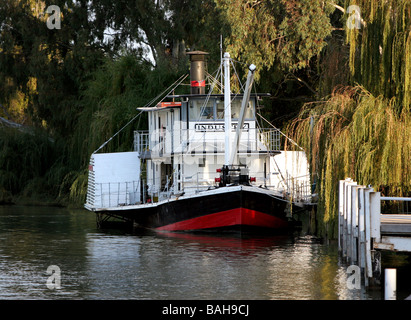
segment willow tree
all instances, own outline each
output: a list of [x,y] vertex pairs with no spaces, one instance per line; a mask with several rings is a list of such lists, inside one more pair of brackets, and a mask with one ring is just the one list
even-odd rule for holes
[[376,96],[381,94],[388,98],[395,97],[397,112],[401,112],[403,108],[409,111],[411,104],[411,39],[410,35],[411,13],[411,2],[407,0],[386,1],[366,0],[347,3],[348,5],[355,4],[359,8],[362,22],[360,28],[348,28],[346,34],[347,42],[350,46],[350,68],[353,81],[359,83]]
[[[319,195],[318,215],[321,221],[320,235],[336,236],[337,226],[338,180],[350,177],[360,184],[370,185],[385,195],[407,196],[411,195],[411,112],[410,108],[411,38],[411,3],[407,1],[358,1],[351,3],[347,1],[346,5],[356,4],[361,10],[361,23],[359,28],[346,28],[346,39],[350,49],[348,60],[352,86],[344,86],[336,87],[328,99],[305,105],[300,114],[288,127],[289,133],[307,150],[311,163],[311,170],[317,178],[317,191]],[[350,14],[344,16],[349,19]]]

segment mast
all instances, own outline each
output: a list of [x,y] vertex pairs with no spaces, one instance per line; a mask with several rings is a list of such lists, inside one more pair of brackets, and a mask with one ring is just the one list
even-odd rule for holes
[[[222,43],[223,41],[223,37],[221,34],[220,37],[220,60],[222,63],[223,59],[223,47]],[[221,93],[223,93],[223,71],[221,68],[221,75],[220,73],[221,81],[220,79],[221,87]]]
[[226,52],[223,59],[224,73],[224,103],[225,137],[225,158],[224,165],[230,165],[231,135],[231,103],[230,80],[230,53]]
[[229,164],[233,165],[238,151],[241,134],[244,123],[245,117],[245,112],[247,105],[249,101],[252,85],[254,77],[254,73],[257,67],[252,63],[249,68],[245,90],[242,101],[240,113],[236,130],[235,134],[232,148],[231,153],[230,162]]

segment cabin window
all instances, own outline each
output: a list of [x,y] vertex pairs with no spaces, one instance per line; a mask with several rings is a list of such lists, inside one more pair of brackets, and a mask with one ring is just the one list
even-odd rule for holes
[[[240,115],[242,101],[240,100],[233,100],[231,104],[231,109],[232,119],[238,119]],[[245,119],[252,119],[253,117],[253,108],[252,103],[250,100],[245,111]]]
[[192,100],[190,104],[189,116],[190,120],[213,120],[214,118],[214,101],[208,101],[206,104],[204,100]]
[[216,109],[217,119],[221,120],[224,119],[224,101],[217,100],[216,107]]
[[[204,120],[224,120],[224,100],[219,100],[215,101],[214,99],[210,99],[206,104],[204,100],[194,100],[190,101],[189,106],[189,120],[195,120],[193,121]],[[231,103],[231,107],[232,119],[238,119],[240,114],[242,99],[234,99]],[[249,101],[245,111],[245,119],[254,119],[253,102]]]
[[201,112],[200,119],[203,120],[214,119],[214,104],[213,102],[209,102],[206,104],[201,106]]

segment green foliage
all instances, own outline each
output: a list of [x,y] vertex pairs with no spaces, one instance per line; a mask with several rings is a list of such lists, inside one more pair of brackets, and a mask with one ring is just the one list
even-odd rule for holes
[[258,70],[276,68],[283,72],[288,72],[298,70],[308,66],[312,57],[318,55],[326,44],[325,40],[331,33],[331,26],[329,16],[330,10],[322,1],[314,0],[295,1],[287,0],[251,1],[237,0],[215,0],[221,10],[230,27],[230,36],[226,39],[227,51],[231,53],[234,58],[245,63],[253,63],[258,66]]
[[48,194],[52,197],[56,195],[54,188],[59,184],[58,177],[53,177],[46,174],[49,170],[58,159],[58,149],[48,135],[41,131],[31,131],[25,132],[14,129],[1,127],[0,130],[0,189],[7,191],[14,195],[23,193],[29,197],[32,192],[39,193]]
[[382,96],[376,97],[361,87],[346,87],[334,93],[329,100],[306,106],[288,129],[293,138],[297,140],[308,151],[311,162],[311,170],[317,174],[317,190],[319,198],[318,214],[324,224],[321,233],[332,237],[336,236],[337,227],[338,197],[338,181],[350,177],[359,183],[366,185],[370,184],[377,190],[381,191],[387,196],[408,196],[411,192],[411,166],[409,162],[411,154],[411,113],[403,112],[398,116],[394,99],[388,99]]
[[69,199],[69,203],[72,205],[77,206],[83,206],[86,200],[87,192],[88,174],[88,170],[82,170],[82,171],[76,174],[76,177],[70,187]]
[[[408,195],[411,191],[410,147],[411,79],[411,2],[407,0],[342,0],[338,1],[302,0],[278,0],[256,1],[245,0],[85,1],[65,1],[3,0],[0,10],[0,116],[38,129],[23,131],[0,127],[0,202],[9,201],[14,194],[30,198],[55,199],[61,202],[81,205],[85,199],[87,180],[87,167],[90,154],[122,128],[139,112],[136,108],[143,106],[188,70],[186,49],[210,51],[208,67],[211,73],[218,68],[220,49],[220,34],[224,39],[225,51],[245,66],[250,63],[256,64],[258,69],[257,82],[259,91],[272,93],[271,99],[265,101],[264,116],[279,126],[287,119],[299,114],[288,126],[288,134],[307,150],[319,195],[320,234],[334,236],[336,231],[337,191],[338,180],[349,176],[361,183],[372,184],[387,195]],[[124,129],[101,150],[105,152],[131,150],[134,129],[146,128],[146,119],[141,117]],[[50,31],[46,26],[45,8],[50,4],[58,5],[62,12],[62,29]],[[351,17],[346,11],[349,5],[359,5],[362,21],[360,29],[346,29],[346,20]],[[105,37],[109,27],[113,32],[110,37]]]
[[[88,165],[89,155],[122,128],[141,111],[136,108],[145,106],[152,98],[156,96],[177,79],[179,74],[166,68],[159,68],[153,69],[146,63],[131,55],[126,55],[114,61],[107,59],[103,66],[94,73],[93,80],[89,81],[80,101],[83,106],[83,111],[79,114],[78,121],[72,136],[70,150],[71,150],[70,159],[77,159],[76,167]],[[124,151],[132,149],[133,131],[137,129],[145,129],[147,125],[145,114],[128,126],[113,140],[102,149],[103,152]]]
[[352,1],[348,4],[357,4],[361,9],[361,16],[364,22],[361,29],[352,29],[347,31],[347,41],[350,46],[350,67],[353,82],[361,84],[373,94],[377,96],[381,94],[388,98],[395,98],[395,107],[399,115],[403,109],[411,110],[411,2],[407,0],[390,1],[364,0],[362,1]]
[[[362,184],[370,184],[377,190],[388,196],[408,196],[411,192],[411,136],[410,83],[411,3],[407,1],[346,1],[346,6],[357,5],[361,8],[361,29],[346,29],[346,38],[349,48],[346,58],[338,56],[345,50],[336,51],[338,63],[334,69],[335,75],[347,68],[351,73],[348,80],[355,86],[336,87],[330,96],[321,101],[306,104],[298,116],[288,127],[289,134],[307,150],[311,164],[311,171],[317,179],[317,191],[319,195],[318,213],[320,220],[320,234],[335,238],[337,229],[338,195],[338,180],[350,177]],[[323,87],[327,91],[332,87]]]

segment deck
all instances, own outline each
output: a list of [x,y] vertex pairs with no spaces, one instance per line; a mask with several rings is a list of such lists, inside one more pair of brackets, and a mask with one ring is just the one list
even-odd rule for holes
[[381,214],[381,233],[383,236],[386,235],[407,236],[411,236],[411,214]]

